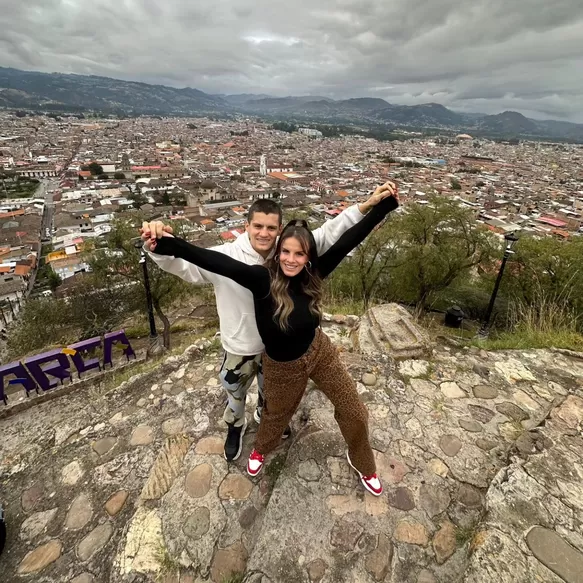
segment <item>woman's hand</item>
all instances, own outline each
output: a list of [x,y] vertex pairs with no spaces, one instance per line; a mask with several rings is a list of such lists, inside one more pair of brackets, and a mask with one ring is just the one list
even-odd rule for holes
[[380,201],[389,196],[394,196],[399,201],[397,184],[388,180],[385,184],[378,186],[369,199],[363,204],[359,205],[359,209],[362,214],[366,214],[371,208],[377,205]]
[[171,226],[167,225],[160,221],[153,221],[151,222],[143,222],[142,228],[140,229],[141,237],[147,250],[150,251],[154,251],[156,247],[156,241],[162,237],[174,237],[173,233],[173,229]]

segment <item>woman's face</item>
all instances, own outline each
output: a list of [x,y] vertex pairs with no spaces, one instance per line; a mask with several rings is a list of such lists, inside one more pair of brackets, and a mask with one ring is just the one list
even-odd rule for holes
[[295,237],[292,236],[285,239],[281,246],[279,258],[279,264],[284,274],[289,277],[292,277],[300,273],[309,260],[309,257],[303,249],[300,241]]

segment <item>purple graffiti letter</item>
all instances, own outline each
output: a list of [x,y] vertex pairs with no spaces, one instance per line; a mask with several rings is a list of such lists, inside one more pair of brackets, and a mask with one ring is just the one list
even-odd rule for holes
[[34,390],[39,390],[36,384],[26,368],[25,368],[21,362],[16,361],[0,367],[0,399],[2,399],[5,405],[7,402],[7,398],[5,394],[4,380],[6,376],[13,375],[16,377],[11,384],[18,383],[23,385],[27,395]]
[[90,351],[101,346],[101,337],[97,337],[78,342],[67,347],[74,350],[77,352],[70,356],[78,372],[78,376],[81,377],[81,374],[89,370],[97,368],[101,369],[99,358],[97,357],[84,360],[81,353]]
[[[70,362],[67,357],[62,351],[62,349],[57,349],[32,357],[26,359],[24,363],[40,387],[45,391],[49,390],[57,385],[59,380],[62,382],[66,378],[71,379]],[[54,361],[58,361],[43,368],[41,365]],[[50,374],[52,378],[46,376]]]
[[104,357],[103,364],[104,368],[108,363],[112,368],[113,364],[112,351],[114,343],[119,342],[124,345],[123,352],[126,356],[126,357],[129,362],[130,357],[136,358],[135,353],[130,344],[124,330],[105,334],[104,339]]

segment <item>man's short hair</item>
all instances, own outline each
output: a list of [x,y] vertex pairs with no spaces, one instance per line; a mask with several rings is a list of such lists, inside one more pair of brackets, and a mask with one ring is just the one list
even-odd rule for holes
[[253,217],[256,212],[260,213],[269,214],[276,214],[278,217],[280,226],[282,223],[282,210],[281,205],[277,202],[271,199],[258,199],[253,202],[248,211],[247,217],[247,221],[250,223],[252,221]]

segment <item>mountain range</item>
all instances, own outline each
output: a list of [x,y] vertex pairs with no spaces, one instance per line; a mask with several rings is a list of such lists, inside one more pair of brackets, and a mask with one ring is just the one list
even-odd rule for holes
[[286,119],[297,122],[352,123],[390,129],[401,128],[468,132],[485,136],[539,138],[583,142],[583,124],[546,120],[542,121],[530,119],[517,112],[507,111],[497,115],[465,114],[453,111],[435,102],[409,106],[392,104],[380,98],[359,98],[336,100],[320,96],[292,96],[280,98],[262,94],[212,95],[193,88],[177,88],[102,77],[70,74],[32,72],[0,67],[0,108],[36,110],[58,112],[100,112],[112,114],[153,115],[232,115],[245,114],[272,119]]

